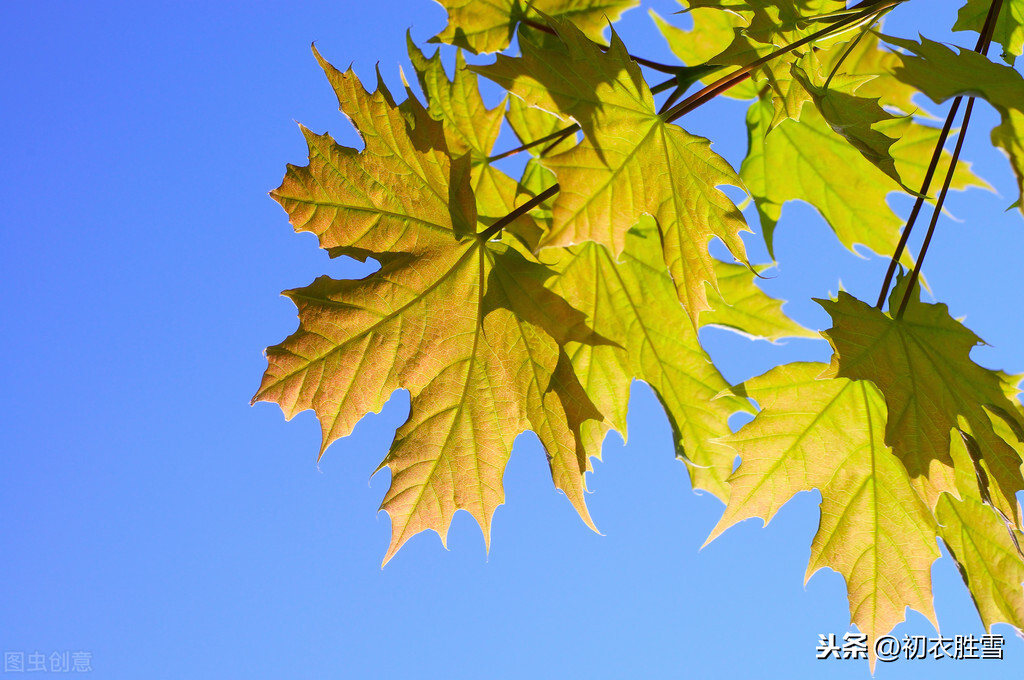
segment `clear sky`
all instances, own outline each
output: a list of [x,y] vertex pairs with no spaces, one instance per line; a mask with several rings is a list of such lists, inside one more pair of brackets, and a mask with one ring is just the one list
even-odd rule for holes
[[[303,2],[7,2],[0,28],[0,193],[0,280],[5,390],[0,391],[0,650],[26,655],[87,651],[96,678],[534,678],[867,677],[866,662],[815,661],[817,635],[851,630],[842,577],[827,570],[802,583],[816,522],[818,493],[804,493],[786,506],[766,529],[749,520],[698,551],[723,509],[718,499],[691,493],[682,464],[673,459],[668,422],[646,385],[634,386],[628,447],[612,434],[589,482],[591,512],[603,536],[589,531],[553,486],[535,436],[520,437],[505,476],[507,503],[496,513],[490,554],[469,515],[457,514],[446,551],[432,532],[414,537],[382,571],[390,520],[376,511],[390,480],[386,471],[369,478],[407,412],[408,398],[398,395],[315,462],[320,431],[311,412],[286,423],[275,405],[248,406],[265,365],[261,351],[296,329],[295,309],[279,291],[308,284],[316,275],[359,276],[366,265],[328,259],[309,235],[296,236],[267,192],[279,183],[286,162],[306,163],[297,120],[350,146],[359,144],[309,50],[311,41],[340,68],[350,64],[372,86],[375,63],[397,93],[407,28],[420,44],[445,26],[444,11],[427,0]],[[964,155],[1000,194],[975,190],[954,196],[931,253],[926,273],[936,296],[992,345],[974,355],[987,365],[1024,373],[1019,263],[1024,260],[1024,225],[1018,212],[1003,213],[1015,191],[1006,159],[987,145],[995,114],[981,105]],[[865,299],[875,295],[887,261],[847,254],[811,208],[789,205],[776,235],[779,270],[764,285],[807,327],[827,328],[828,316],[810,300],[844,288]],[[774,346],[711,329],[704,338],[730,380],[743,380],[783,361],[828,358],[826,342],[801,340]],[[1006,661],[901,661],[877,668],[878,678],[1024,677],[1024,645],[1004,626]],[[945,636],[984,632],[952,562],[945,556],[934,566],[936,608]],[[738,166],[746,147],[741,104],[715,102],[682,121]],[[894,15],[890,31],[945,39],[958,2],[915,0]],[[621,25],[626,44],[643,57],[671,60],[644,10],[633,10]],[[936,635],[924,617],[912,612],[894,634]],[[767,261],[757,236],[746,239],[755,259]],[[679,7],[668,0],[651,4],[666,16]]]

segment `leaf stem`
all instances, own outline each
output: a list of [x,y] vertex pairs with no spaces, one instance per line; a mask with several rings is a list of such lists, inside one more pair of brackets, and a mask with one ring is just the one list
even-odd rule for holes
[[561,130],[556,131],[543,137],[515,148],[487,158],[488,163],[511,156],[551,140],[561,141],[561,139],[571,134],[580,130],[580,126],[576,123]]
[[868,17],[880,14],[884,11],[907,0],[877,0],[876,2],[860,3],[857,7],[864,7],[863,11],[857,12],[835,22],[828,27],[774,51],[713,82],[662,114],[666,122],[673,122],[680,117],[709,101],[719,94],[738,84],[749,77],[753,71],[773,59],[819,39],[835,33],[840,29],[859,22]]
[[567,137],[571,134],[576,132],[581,129],[579,125],[575,125],[562,131],[551,143],[541,150],[540,156],[543,156],[556,147]]
[[671,77],[657,84],[651,88],[651,94],[657,94],[672,87],[677,81],[677,77]]
[[830,84],[844,62],[850,55],[863,38],[867,31],[867,26],[869,26],[878,19],[883,11],[879,11],[856,37],[844,50],[842,54],[830,72],[822,88],[827,94]]
[[528,201],[497,221],[485,230],[477,234],[478,239],[485,241],[488,240],[510,223],[536,207],[555,194],[560,190],[560,186],[556,183],[544,191],[528,200]]
[[[876,305],[876,309],[881,309],[888,294],[896,268],[904,250],[924,202],[958,109],[964,97],[959,96],[954,99],[949,111],[922,182],[922,186],[889,264]],[[993,0],[974,51],[983,54],[987,54],[1001,5],[1003,0]],[[900,307],[899,316],[902,316],[908,298],[917,279],[920,262],[915,264],[911,285],[906,292]],[[974,97],[969,100],[969,107],[965,115],[960,138],[964,135]],[[933,219],[926,242],[922,245],[921,259],[927,251],[927,244],[936,218],[933,214]],[[957,162],[955,156],[948,176]]]
[[954,120],[963,98],[959,96],[954,99],[949,111],[922,182],[921,188],[888,267],[876,305],[876,309],[881,309],[888,294],[891,283],[901,256],[906,247],[912,230],[923,205],[932,180]]
[[658,112],[659,116],[672,107],[677,100],[684,94],[683,88],[677,87],[666,99],[663,103]]
[[975,99],[971,96],[966,107],[963,122],[954,149],[952,158],[934,208],[931,220],[917,260],[912,270],[906,291],[905,291],[895,318],[900,319],[903,315],[917,281],[940,214],[955,171],[966,134]]

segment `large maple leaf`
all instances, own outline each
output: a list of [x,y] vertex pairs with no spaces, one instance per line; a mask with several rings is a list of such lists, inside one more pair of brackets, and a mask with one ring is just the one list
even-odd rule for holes
[[852,620],[869,638],[868,648],[874,665],[874,640],[904,620],[907,605],[919,611],[937,626],[932,602],[930,568],[939,553],[935,542],[936,526],[933,515],[913,489],[904,466],[884,443],[886,408],[884,399],[871,382],[840,379],[818,379],[826,365],[815,363],[781,365],[733,390],[756,400],[762,409],[754,420],[722,441],[741,455],[742,463],[729,479],[731,491],[726,510],[708,540],[745,518],[760,517],[767,523],[796,492],[819,489],[822,496],[820,524],[812,544],[805,582],[821,567],[829,567],[845,576]]
[[[919,301],[916,294],[911,295],[903,317],[895,317],[842,292],[835,301],[818,301],[832,317],[833,327],[824,333],[835,350],[829,371],[831,375],[872,381],[884,395],[889,413],[886,429],[886,442],[902,460],[918,493],[934,508],[944,491],[959,499],[963,493],[987,499],[1011,522],[1020,528],[1020,510],[1015,494],[1024,488],[1021,457],[1010,442],[1003,438],[992,421],[1002,419],[1015,433],[1024,433],[1024,421],[1007,397],[1000,375],[974,363],[968,354],[982,340],[951,316],[945,304],[926,304]],[[965,437],[972,445],[971,457],[954,460],[950,437]],[[905,293],[906,281],[900,281],[891,294],[890,307],[897,306]],[[970,471],[957,477],[957,469]]]
[[[732,389],[734,393],[754,398],[762,408],[755,419],[735,433],[720,440],[741,455],[742,463],[728,480],[731,490],[727,508],[708,541],[741,520],[757,516],[768,523],[783,504],[800,491],[819,490],[822,498],[820,523],[813,540],[805,581],[823,566],[839,572],[846,581],[852,622],[868,635],[871,664],[875,664],[874,641],[905,619],[906,606],[918,610],[937,626],[932,597],[931,564],[940,556],[934,539],[941,537],[957,565],[986,627],[1002,621],[1020,628],[1024,617],[1024,555],[1020,551],[1021,534],[983,500],[969,465],[958,469],[962,499],[941,493],[933,513],[902,462],[886,444],[886,429],[891,420],[885,397],[871,381],[821,377],[825,364],[801,363],[779,366]],[[963,460],[970,457],[963,440],[954,438],[953,457]]]
[[560,190],[553,207],[552,228],[541,241],[541,246],[566,246],[589,241],[603,243],[617,255],[624,250],[627,231],[645,214],[655,217],[664,245],[664,256],[680,298],[695,322],[700,312],[710,309],[704,283],[716,286],[716,276],[707,243],[717,235],[738,260],[746,261],[745,249],[738,232],[748,229],[740,211],[719,188],[723,185],[742,186],[739,178],[725,160],[711,150],[709,140],[689,134],[657,113],[653,97],[638,67],[615,34],[606,53],[569,23],[550,20],[559,40],[521,41],[522,58],[499,57],[494,65],[475,69],[531,104],[576,120],[584,131],[584,140],[572,150],[544,160],[557,176]]
[[289,168],[282,184],[272,194],[286,210],[296,231],[312,231],[331,254],[378,258],[381,270],[361,280],[317,279],[311,286],[286,292],[299,308],[299,331],[267,351],[269,365],[254,401],[277,401],[289,418],[307,408],[316,411],[323,433],[321,452],[333,441],[348,434],[365,413],[380,410],[393,391],[404,387],[411,395],[411,410],[382,465],[390,468],[393,480],[381,506],[392,518],[392,537],[385,562],[416,532],[433,528],[444,538],[455,510],[465,509],[479,521],[487,539],[494,510],[503,501],[502,476],[515,436],[529,428],[537,433],[548,454],[554,479],[589,524],[583,499],[586,462],[578,434],[583,421],[601,417],[582,390],[561,347],[568,341],[591,342],[595,337],[583,324],[583,316],[543,286],[550,271],[479,230],[470,182],[469,154],[451,162],[443,127],[412,99],[397,107],[382,83],[374,94],[366,92],[352,71],[342,73],[320,59],[343,110],[362,134],[366,146],[360,153],[304,129],[309,149],[309,166]]

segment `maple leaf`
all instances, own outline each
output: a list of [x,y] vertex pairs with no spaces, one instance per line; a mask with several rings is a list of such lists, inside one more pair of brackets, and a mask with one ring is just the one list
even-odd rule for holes
[[283,184],[271,194],[285,208],[296,231],[312,231],[331,254],[378,258],[382,268],[364,279],[335,281],[322,276],[309,286],[286,292],[299,308],[300,329],[279,345],[267,349],[268,367],[254,401],[277,401],[288,418],[310,407],[316,412],[323,433],[321,454],[331,442],[348,434],[365,413],[379,411],[394,390],[404,388],[411,394],[410,412],[381,467],[390,467],[393,480],[381,506],[392,518],[392,537],[385,562],[415,533],[432,528],[444,539],[455,510],[466,509],[480,523],[487,541],[493,512],[503,500],[501,480],[516,435],[534,429],[548,453],[553,478],[590,525],[583,499],[585,462],[578,432],[583,421],[601,417],[582,391],[562,347],[567,341],[594,342],[579,313],[544,287],[549,270],[479,230],[470,182],[468,154],[451,161],[443,127],[412,99],[397,107],[381,82],[373,94],[366,92],[352,71],[340,73],[317,55],[345,112],[366,142],[361,152],[339,146],[330,137],[303,130],[309,147],[309,166],[288,168]]
[[[1002,57],[1006,63],[1013,65],[1016,57],[1020,56],[1024,47],[1024,0],[1004,0],[993,33],[994,41],[1003,46]],[[967,0],[966,4],[959,10],[957,20],[951,30],[957,31],[974,31],[980,33],[991,5],[988,0]]]
[[[800,120],[785,120],[768,133],[768,127],[774,116],[774,109],[770,102],[761,99],[748,109],[749,152],[741,166],[740,175],[755,201],[768,251],[774,256],[774,232],[786,200],[803,200],[816,207],[844,246],[853,251],[858,242],[878,254],[894,253],[903,220],[887,206],[886,197],[901,186],[881,172],[856,149],[832,130],[815,107],[806,108]],[[887,136],[897,139],[889,148],[899,175],[906,184],[920,186],[931,154],[940,134],[938,129],[922,125],[908,118],[883,122],[879,127]],[[951,187],[961,189],[971,186],[989,187],[971,172],[968,165],[960,163]],[[952,157],[944,151],[943,158],[947,164]],[[904,255],[903,262],[909,264],[909,256]]]
[[[1011,67],[994,63],[978,53],[964,50],[958,54],[945,45],[923,38],[920,43],[886,36],[887,41],[909,51],[910,55],[901,55],[902,64],[894,73],[895,77],[916,88],[938,103],[958,95],[969,95],[983,98],[996,108],[1003,121],[991,131],[991,139],[993,144],[1003,149],[1008,155],[1017,179],[1019,195],[1024,195],[1024,77]],[[1019,197],[1016,204],[1024,213],[1024,204]]]
[[508,46],[518,24],[526,18],[541,22],[543,16],[560,17],[572,22],[593,40],[599,41],[609,22],[617,21],[625,11],[639,4],[639,0],[511,0],[436,0],[447,10],[449,23],[443,31],[430,40],[455,45],[476,53],[487,53],[501,51]]
[[[935,512],[939,525],[939,533],[966,584],[985,627],[990,630],[994,623],[1008,623],[1016,627],[1019,635],[1024,629],[1024,562],[1024,535],[1004,517],[993,511],[990,501],[973,491],[973,472],[966,465],[957,468],[958,488],[963,490],[959,500],[945,493],[941,496]],[[969,459],[971,455],[967,448],[968,438],[954,437],[951,451],[955,459]],[[993,423],[997,431],[1005,429],[1006,421],[997,420]],[[1000,436],[1012,441],[1007,432],[999,432]]]
[[535,152],[539,156],[555,155],[570,149],[576,145],[578,133],[563,134],[567,129],[564,121],[557,116],[541,109],[530,106],[518,97],[510,97],[506,119],[514,132],[523,144],[533,143],[538,140],[551,138],[549,142],[537,146]]
[[714,398],[729,386],[703,349],[684,309],[675,298],[673,283],[664,264],[657,228],[649,216],[627,233],[625,247],[618,262],[606,247],[591,242],[567,248],[541,251],[542,259],[559,273],[547,285],[561,297],[586,314],[597,335],[617,340],[617,345],[572,343],[565,346],[585,390],[606,419],[603,423],[589,422],[591,446],[599,447],[607,430],[614,429],[626,436],[626,414],[631,380],[635,377],[648,383],[663,404],[671,424],[678,457],[687,463],[694,487],[708,490],[724,500],[729,493],[724,481],[732,469],[734,454],[713,440],[729,433],[728,417],[735,412],[751,410],[747,400],[729,396],[719,399]]
[[[1017,432],[1024,432],[1024,422],[1006,397],[1000,375],[976,365],[968,354],[982,340],[949,315],[946,305],[921,303],[916,294],[910,296],[904,315],[897,319],[842,292],[835,301],[818,300],[832,318],[833,327],[823,333],[835,349],[828,375],[872,381],[881,391],[888,406],[886,442],[902,460],[918,493],[934,508],[943,491],[961,499],[962,493],[990,499],[993,506],[1020,527],[1020,510],[1015,494],[1024,488],[1020,454],[994,430],[993,417],[1006,419]],[[976,446],[976,455],[956,463],[951,453],[951,433],[968,437]],[[905,280],[893,288],[889,307],[897,307],[905,291]],[[956,466],[970,470],[957,479]]]
[[475,69],[533,105],[577,120],[584,132],[584,140],[572,150],[544,160],[545,165],[554,171],[561,189],[554,203],[551,229],[541,241],[540,246],[566,246],[593,240],[610,247],[616,256],[624,250],[627,231],[645,214],[655,217],[664,243],[664,256],[679,296],[694,321],[700,312],[709,309],[704,282],[717,283],[707,243],[717,235],[737,259],[746,261],[745,249],[738,232],[748,229],[739,210],[717,186],[742,184],[728,163],[710,149],[710,142],[666,121],[656,111],[653,98],[638,69],[613,31],[610,50],[603,52],[569,23],[551,22],[560,39],[536,44],[521,40],[522,58],[498,57],[494,65]]
[[933,514],[916,493],[901,462],[885,444],[886,403],[876,387],[871,382],[817,378],[827,366],[815,362],[779,366],[734,388],[732,392],[755,399],[762,408],[754,420],[721,441],[738,452],[743,461],[729,479],[731,492],[726,509],[708,539],[708,543],[732,525],[747,518],[760,517],[766,524],[795,493],[819,489],[822,495],[820,524],[813,540],[805,582],[822,566],[840,572],[846,582],[852,620],[867,636],[872,669],[875,661],[874,641],[904,620],[907,605],[924,614],[938,628],[932,601],[930,568],[939,555],[935,540],[937,528]]
[[449,80],[442,63],[439,49],[429,59],[418,48],[407,33],[407,50],[428,104],[428,111],[443,124],[447,146],[453,156],[471,153],[475,162],[480,162],[488,156],[499,134],[504,113],[502,105],[489,110],[483,101],[478,88],[477,76],[466,68],[465,58],[461,50],[456,51],[454,77]]
[[878,34],[873,30],[861,34],[856,44],[844,43],[831,49],[825,54],[819,55],[822,65],[822,70],[830,73],[841,68],[842,72],[848,76],[858,78],[862,81],[856,90],[857,95],[878,100],[883,107],[895,108],[909,114],[921,114],[920,107],[914,103],[913,98],[917,90],[894,77],[893,71],[901,62],[900,56],[891,50],[883,49]]

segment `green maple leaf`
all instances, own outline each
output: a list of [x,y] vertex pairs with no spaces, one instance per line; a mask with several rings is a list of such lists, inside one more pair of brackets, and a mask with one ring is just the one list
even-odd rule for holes
[[[994,63],[978,53],[963,50],[958,54],[942,44],[922,38],[922,43],[887,37],[886,40],[909,51],[911,55],[901,55],[902,64],[893,75],[904,82],[917,88],[938,103],[958,95],[969,95],[983,98],[995,107],[1003,121],[991,133],[992,143],[1006,151],[1016,175],[1019,193],[1024,196],[1024,77],[1011,67]],[[1015,205],[1024,212],[1024,204],[1019,197]]]
[[846,581],[852,620],[869,638],[868,649],[874,666],[874,640],[904,620],[906,606],[916,609],[937,626],[932,600],[930,569],[939,554],[935,540],[937,527],[931,511],[916,493],[901,462],[885,444],[886,403],[871,382],[817,378],[827,366],[815,362],[782,365],[733,389],[736,393],[754,398],[762,408],[755,419],[722,441],[741,455],[742,463],[728,480],[731,490],[726,510],[707,541],[741,520],[759,516],[767,524],[784,503],[800,491],[821,490],[821,521],[813,540],[805,581],[825,566],[839,572]]
[[828,48],[817,42],[813,47],[795,51],[787,58],[788,70],[777,65],[751,84],[757,90],[769,89],[775,113],[766,131],[770,131],[786,119],[801,119],[804,105],[814,103],[831,128],[864,153],[866,158],[884,160],[879,168],[899,181],[892,167],[885,165],[884,159],[890,160],[884,133],[873,129],[874,124],[893,118],[881,106],[897,108],[907,113],[917,113],[919,108],[911,100],[918,91],[892,77],[892,69],[900,63],[897,54],[880,48],[879,37],[872,31],[865,30],[845,41],[834,42]]
[[[714,440],[729,433],[728,417],[735,412],[751,410],[748,401],[734,397],[714,398],[729,387],[700,344],[686,313],[675,297],[673,283],[664,264],[657,228],[648,217],[626,235],[626,244],[618,262],[607,248],[595,243],[542,251],[542,259],[559,273],[548,284],[553,291],[586,314],[596,333],[616,340],[618,344],[570,343],[565,348],[586,392],[606,418],[604,422],[588,421],[590,447],[598,452],[605,433],[612,428],[626,435],[626,414],[631,380],[635,377],[648,383],[661,401],[671,423],[678,457],[687,462],[694,487],[706,489],[723,499],[727,497],[726,477],[731,473],[734,455]],[[743,284],[729,287],[730,292]],[[748,310],[748,318],[756,315]]]
[[931,565],[939,556],[934,538],[941,537],[959,568],[986,628],[1002,621],[1020,628],[1024,617],[1024,557],[1019,548],[1024,535],[981,497],[963,438],[953,438],[952,458],[968,463],[956,469],[961,500],[943,492],[938,498],[933,514],[903,463],[885,443],[890,411],[881,392],[871,381],[821,377],[825,364],[799,363],[779,366],[732,389],[733,393],[754,398],[762,408],[755,419],[735,433],[720,440],[741,455],[742,463],[729,478],[730,494],[726,510],[708,539],[708,543],[737,522],[757,516],[767,524],[795,493],[818,489],[822,495],[820,524],[813,540],[806,579],[825,566],[839,572],[846,580],[852,620],[869,638],[868,648],[874,667],[873,641],[904,620],[906,606],[916,609],[938,627],[932,602]]
[[716,187],[742,184],[727,162],[711,150],[708,140],[690,134],[657,114],[650,90],[614,32],[611,46],[606,54],[568,23],[552,22],[561,40],[546,40],[539,44],[522,41],[522,58],[499,57],[494,65],[475,69],[531,104],[580,122],[585,139],[571,151],[544,160],[545,165],[554,171],[561,189],[554,203],[551,229],[541,241],[540,246],[566,246],[589,241],[601,242],[617,254],[624,250],[627,231],[645,214],[655,217],[663,240],[665,260],[676,286],[678,296],[694,320],[700,312],[709,309],[704,282],[716,285],[714,265],[706,244],[717,235],[737,258],[745,262],[745,249],[738,233],[747,228],[738,207]]
[[590,342],[594,334],[583,326],[583,316],[543,286],[551,272],[505,244],[487,239],[478,223],[470,183],[469,154],[451,161],[444,128],[412,100],[397,107],[384,87],[368,94],[351,71],[342,74],[320,59],[342,107],[365,139],[362,152],[340,146],[327,136],[304,131],[309,147],[309,166],[289,168],[281,186],[272,193],[288,213],[295,230],[313,232],[329,253],[378,258],[382,268],[362,280],[317,279],[311,286],[286,292],[299,308],[300,328],[282,343],[267,350],[268,367],[254,401],[277,401],[288,418],[305,409],[314,409],[322,427],[321,455],[330,443],[348,434],[363,414],[379,411],[394,389],[407,389],[412,409],[381,466],[390,468],[393,480],[381,506],[392,519],[392,538],[385,562],[415,533],[432,528],[444,538],[455,510],[465,509],[478,520],[488,540],[493,511],[503,500],[502,475],[516,435],[534,429],[548,453],[553,478],[590,524],[583,499],[586,462],[578,432],[584,421],[601,417],[583,392],[562,348],[567,341]]
[[713,9],[733,14],[742,18],[745,23],[743,30],[734,32],[732,43],[723,54],[746,54],[752,49],[751,45],[757,43],[779,47],[796,41],[820,28],[821,21],[837,16],[837,12],[845,9],[841,0],[684,0],[690,11]]
[[[816,108],[806,107],[800,120],[786,120],[768,132],[775,110],[770,102],[762,99],[752,105],[747,114],[749,150],[739,173],[755,201],[768,250],[774,255],[774,232],[786,201],[803,200],[815,207],[847,248],[860,244],[879,254],[894,253],[903,220],[887,206],[886,197],[901,188],[894,180],[883,173],[828,125]],[[910,186],[920,186],[931,154],[939,135],[938,129],[922,125],[908,118],[883,122],[878,128],[887,136],[896,140],[889,149],[899,176]],[[960,189],[970,186],[989,186],[970,172],[969,165],[959,164],[951,186]],[[944,162],[949,162],[951,155],[944,152]]]
[[861,35],[859,41],[853,45],[846,43],[836,46],[820,56],[823,71],[830,73],[839,66],[843,74],[863,80],[856,90],[858,96],[876,99],[882,106],[895,108],[909,114],[920,113],[920,108],[912,101],[917,90],[894,78],[893,71],[901,62],[900,56],[890,50],[882,48],[878,34],[873,31],[868,31]]
[[[976,483],[977,473],[969,464],[957,467],[957,486],[961,491],[961,500],[944,493],[940,498],[935,511],[941,537],[957,566],[985,626],[989,631],[994,623],[1008,623],[1016,627],[1019,635],[1024,629],[1024,552],[1024,536],[1008,518],[993,510],[991,500],[978,493],[981,489]],[[962,436],[952,438],[951,453],[956,461],[972,459],[970,438]],[[1020,443],[1005,420],[997,419],[993,421],[994,430],[1021,453]],[[1015,388],[1007,390],[1014,406],[1019,406]],[[1003,388],[1011,384],[1004,380]],[[1014,411],[1020,416],[1021,408]]]
[[[1020,56],[1024,47],[1024,0],[1003,0],[993,35],[994,41],[1003,46],[1002,57],[1006,63],[1013,65],[1016,57]],[[953,27],[954,31],[974,31],[980,33],[991,4],[988,0],[967,0],[966,4],[959,10],[957,20]]]
[[456,51],[456,61],[453,79],[449,79],[442,63],[439,50],[428,58],[421,52],[407,34],[407,49],[422,89],[426,96],[429,111],[434,118],[442,122],[449,151],[455,156],[471,153],[475,162],[479,163],[488,156],[499,134],[504,113],[503,104],[488,110],[480,94],[476,75],[467,69],[462,50]]
[[572,22],[591,39],[600,42],[602,33],[610,21],[617,21],[625,11],[639,4],[638,0],[437,0],[448,12],[448,26],[430,41],[455,45],[476,53],[489,53],[503,50],[508,46],[518,24],[525,19],[543,22],[542,15],[560,17]]
[[[946,305],[922,303],[912,294],[902,318],[895,318],[842,292],[836,301],[818,301],[832,317],[833,327],[823,333],[835,349],[829,375],[872,381],[884,395],[889,414],[886,430],[886,442],[902,460],[918,493],[934,508],[943,491],[959,498],[964,494],[990,499],[993,506],[1020,527],[1020,510],[1015,495],[1024,488],[1020,454],[994,429],[993,418],[1003,418],[1018,432],[1024,432],[1024,422],[1008,399],[999,374],[976,365],[968,355],[981,340],[949,315]],[[976,450],[969,458],[955,461],[951,451],[951,437],[968,436]],[[898,306],[906,287],[901,281],[890,296],[890,307]]]

